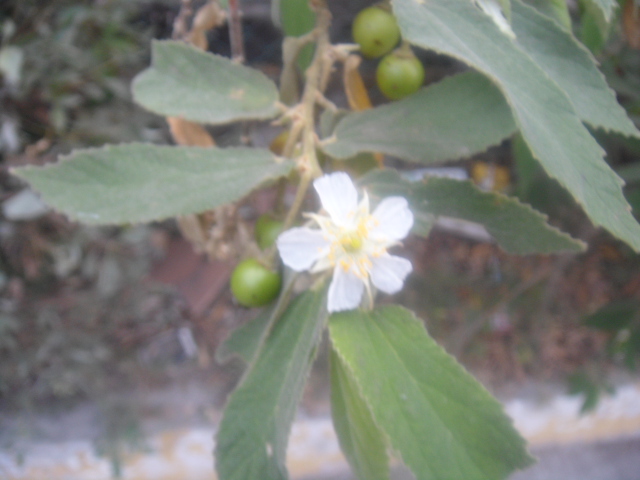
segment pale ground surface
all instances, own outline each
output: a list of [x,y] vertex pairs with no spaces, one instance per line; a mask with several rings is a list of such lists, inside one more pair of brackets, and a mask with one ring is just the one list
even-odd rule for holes
[[[596,410],[587,416],[579,416],[580,402],[579,398],[560,395],[543,400],[519,399],[505,401],[506,410],[514,419],[515,425],[530,442],[532,452],[540,460],[536,466],[512,476],[512,480],[640,480],[640,384],[630,384],[619,388],[614,396],[602,399]],[[95,433],[101,412],[91,405],[55,418],[4,419],[1,437],[3,448],[0,452],[0,477],[4,480],[107,480],[112,478],[114,463],[96,453]],[[213,435],[220,412],[210,411],[194,424],[194,414],[183,425],[177,417],[171,425],[162,425],[152,418],[145,420],[142,429],[146,433],[140,447],[122,454],[121,478],[128,480],[197,480],[214,479],[212,468]],[[288,463],[293,478],[308,480],[352,480],[338,446],[328,415],[312,416],[301,413],[294,426],[290,443]],[[180,408],[195,410],[204,403],[208,393],[194,385],[155,397],[156,408],[162,403],[166,409],[173,402],[180,401]],[[412,477],[400,468],[394,468],[393,480],[406,480]],[[20,431],[28,422],[34,436],[20,440]]]

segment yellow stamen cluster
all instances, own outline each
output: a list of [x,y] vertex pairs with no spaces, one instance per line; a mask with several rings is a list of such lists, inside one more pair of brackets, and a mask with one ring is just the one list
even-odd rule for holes
[[361,279],[367,279],[372,263],[367,253],[362,251],[369,234],[369,225],[375,221],[370,215],[364,215],[358,220],[356,229],[344,232],[334,232],[333,239],[328,257],[332,266],[338,265],[346,272],[352,272]]
[[356,253],[362,248],[363,244],[362,237],[355,232],[352,232],[342,236],[339,241],[340,244],[345,251],[349,253]]

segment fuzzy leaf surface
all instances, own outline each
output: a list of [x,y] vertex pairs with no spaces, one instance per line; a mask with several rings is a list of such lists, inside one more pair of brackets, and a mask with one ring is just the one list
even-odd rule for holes
[[419,480],[472,479],[494,480],[506,477],[515,470],[533,463],[525,448],[525,442],[517,432],[497,401],[427,334],[422,323],[409,311],[399,306],[386,306],[370,311],[353,311],[331,315],[329,325],[332,345],[357,383],[378,427],[387,435],[390,445]]
[[297,277],[296,273],[285,267],[282,274],[283,278],[283,283],[280,294],[277,301],[269,307],[260,312],[258,316],[232,331],[228,338],[217,348],[215,356],[217,362],[224,363],[234,356],[238,357],[246,363],[250,364],[258,351],[260,350],[272,326],[278,319],[283,310],[286,309]]
[[367,405],[363,399],[354,380],[350,375],[339,356],[332,350],[330,355],[331,367],[331,410],[334,426],[343,452],[357,476],[361,480],[389,480],[389,461],[384,436],[375,423]]
[[135,78],[132,87],[135,101],[152,112],[165,116],[175,116],[199,123],[212,124],[221,124],[242,120],[274,118],[278,113],[277,104],[279,97],[276,85],[258,70],[234,63],[228,58],[204,52],[185,43],[173,41],[154,41],[152,45],[152,65]]
[[217,348],[215,357],[218,362],[224,363],[234,356],[238,357],[246,363],[249,364],[260,346],[263,335],[269,326],[273,309],[270,308],[262,312],[255,318],[243,325],[235,329],[225,341]]
[[517,42],[504,35],[493,22],[468,0],[391,0],[404,39],[415,45],[455,57],[483,73],[499,87],[510,106],[516,123],[535,158],[540,162],[550,176],[558,180],[581,205],[594,224],[605,228],[615,236],[632,246],[636,251],[640,251],[640,226],[633,217],[622,192],[622,181],[604,161],[603,151],[579,118],[568,96],[522,48]]
[[252,363],[241,384],[230,397],[217,435],[215,455],[216,467],[220,480],[284,480],[288,478],[285,463],[286,450],[291,426],[313,358],[313,353],[320,339],[327,317],[325,291],[315,291],[309,290],[296,298],[275,325]]
[[324,145],[323,150],[333,157],[342,159],[354,156],[361,152],[379,152],[422,163],[430,163],[467,157],[498,144],[515,132],[516,128],[509,108],[499,90],[485,77],[477,73],[469,72],[447,78],[432,86],[421,90],[405,99],[364,111],[347,114],[338,124],[334,132],[335,138]]
[[94,149],[78,150],[56,163],[40,167],[30,166],[14,169],[13,173],[26,180],[41,194],[44,201],[74,220],[90,224],[122,224],[160,220],[180,215],[199,213],[238,200],[262,184],[287,174],[293,166],[290,162],[276,163],[274,155],[267,150],[246,148],[219,149],[215,148],[161,146],[147,144],[127,144]]
[[585,0],[588,6],[592,8],[597,8],[602,15],[605,21],[609,22],[612,20],[615,10],[618,6],[617,0]]
[[518,0],[513,0],[512,27],[517,36],[518,43],[527,54],[559,85],[569,98],[577,114],[582,120],[595,127],[617,132],[630,136],[636,136],[640,134],[616,99],[614,91],[608,86],[603,75],[598,69],[594,58],[570,33],[562,29],[557,23],[540,13],[535,9],[524,4]]
[[537,10],[537,11],[558,23],[563,28],[569,31],[571,30],[571,19],[570,14],[566,0],[523,0],[529,5]]
[[[316,21],[316,13],[310,8],[308,0],[280,0],[280,19],[283,31],[286,36],[291,36],[298,37],[308,33],[314,28]],[[298,58],[298,64],[302,72],[310,65],[314,51],[313,43],[303,47]]]
[[566,251],[580,252],[585,250],[586,245],[547,223],[547,217],[516,199],[497,192],[485,192],[469,181],[460,181],[447,178],[430,177],[425,179],[423,183],[414,187],[413,194],[414,198],[419,199],[427,212],[438,215],[463,219],[482,224],[506,252],[514,254],[550,253]]
[[434,216],[445,216],[474,222],[483,225],[505,251],[514,254],[550,253],[564,251],[583,251],[585,247],[583,243],[547,223],[547,217],[516,199],[496,192],[485,192],[469,181],[461,181],[448,178],[426,177],[422,182],[410,182],[400,177],[394,170],[377,170],[365,175],[359,182],[374,198],[395,195],[403,196],[408,199],[412,211],[417,217]]
[[294,36],[299,37],[309,32],[314,28],[316,20],[316,13],[310,8],[308,0],[279,0],[280,20],[284,34],[287,36]]

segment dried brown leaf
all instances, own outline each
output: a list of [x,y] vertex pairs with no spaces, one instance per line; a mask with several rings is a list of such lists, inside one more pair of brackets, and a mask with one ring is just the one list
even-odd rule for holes
[[216,145],[215,141],[205,128],[198,124],[179,117],[166,117],[167,121],[169,125],[172,136],[175,142],[180,145],[191,146],[212,147]]
[[372,104],[367,91],[366,87],[358,69],[361,62],[361,57],[356,55],[350,55],[346,60],[344,64],[344,75],[343,79],[346,95],[350,108],[355,111],[360,111],[372,108]]

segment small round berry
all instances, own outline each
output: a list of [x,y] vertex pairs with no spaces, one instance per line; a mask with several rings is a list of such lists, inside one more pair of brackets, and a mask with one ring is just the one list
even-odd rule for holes
[[400,38],[400,31],[395,18],[391,13],[382,8],[375,6],[371,6],[360,11],[354,20],[352,27],[352,35],[354,40],[360,47],[362,55],[368,58],[378,58],[392,50],[398,42]]
[[266,305],[276,298],[281,288],[281,276],[276,272],[269,269],[254,258],[247,258],[239,263],[233,271],[230,282],[231,291],[239,303],[246,307],[258,307]]
[[377,68],[376,77],[378,87],[383,94],[390,100],[398,100],[416,92],[423,84],[425,77],[425,71],[421,62],[412,53],[408,54],[404,51],[400,52],[396,52],[386,55],[380,62]]

